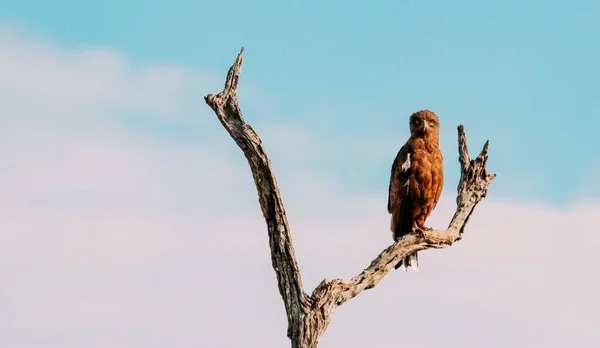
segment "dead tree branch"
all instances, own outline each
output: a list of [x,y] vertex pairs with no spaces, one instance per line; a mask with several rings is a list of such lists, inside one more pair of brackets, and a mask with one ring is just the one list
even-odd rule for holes
[[224,90],[216,95],[209,94],[205,98],[206,103],[213,109],[222,124],[244,153],[250,166],[258,192],[260,205],[267,225],[273,267],[276,274],[280,293],[284,302],[288,320],[288,336],[291,340],[293,348],[314,348],[325,331],[336,308],[366,290],[373,288],[389,273],[400,260],[414,252],[434,248],[442,248],[448,246],[461,239],[466,224],[476,205],[486,196],[488,186],[494,179],[496,174],[487,173],[488,141],[476,159],[469,158],[465,132],[462,125],[458,126],[459,159],[461,166],[461,178],[458,186],[457,209],[446,230],[429,230],[422,236],[414,234],[407,235],[380,253],[365,270],[347,282],[337,278],[331,281],[323,280],[309,297],[304,291],[283,203],[266,151],[259,137],[249,124],[245,122],[238,104],[237,89],[242,66],[244,49],[242,48],[234,64],[229,70]]

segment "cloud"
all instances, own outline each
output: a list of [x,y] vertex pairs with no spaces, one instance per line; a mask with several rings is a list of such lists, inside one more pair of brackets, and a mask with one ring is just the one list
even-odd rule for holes
[[[198,105],[198,95],[218,91],[222,83],[211,82],[215,75],[181,67],[134,66],[121,54],[101,49],[75,51],[58,48],[51,43],[14,37],[2,41],[0,56],[0,156],[0,277],[0,345],[4,347],[145,347],[190,346],[231,347],[243,345],[269,347],[287,345],[285,315],[271,266],[266,230],[246,160],[204,105]],[[594,255],[600,243],[594,222],[600,210],[600,203],[594,201],[565,209],[487,199],[478,207],[461,242],[448,249],[421,253],[421,273],[392,273],[381,284],[338,309],[320,347],[388,347],[402,345],[420,347],[591,346],[600,340],[594,321],[600,306],[596,298],[600,282],[595,275],[600,263]],[[338,182],[319,175],[318,170],[301,171],[302,157],[319,139],[312,139],[309,133],[276,125],[263,134],[266,145],[284,159],[287,151],[296,151],[298,164],[279,162],[281,187],[307,292],[324,278],[353,277],[391,242],[385,192],[347,193]],[[443,228],[455,210],[450,188],[429,222]],[[297,138],[282,136],[286,130]],[[342,150],[332,146],[333,155]]]

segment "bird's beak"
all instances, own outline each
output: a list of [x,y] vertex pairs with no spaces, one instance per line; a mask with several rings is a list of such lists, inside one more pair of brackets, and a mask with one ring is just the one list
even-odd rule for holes
[[424,132],[428,127],[427,121],[425,120],[423,120],[422,124],[422,128]]

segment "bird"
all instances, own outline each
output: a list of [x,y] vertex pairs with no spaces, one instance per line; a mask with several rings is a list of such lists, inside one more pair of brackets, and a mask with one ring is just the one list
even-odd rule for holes
[[[412,114],[409,119],[410,137],[398,152],[392,164],[388,195],[388,212],[391,216],[390,228],[395,242],[405,235],[413,232],[423,234],[423,231],[431,229],[424,225],[426,220],[436,206],[442,192],[444,178],[443,157],[439,144],[439,132],[440,126],[439,117],[431,110],[421,110]],[[418,256],[416,252],[407,256],[394,267],[397,268],[402,267],[405,272],[409,266],[418,272]]]

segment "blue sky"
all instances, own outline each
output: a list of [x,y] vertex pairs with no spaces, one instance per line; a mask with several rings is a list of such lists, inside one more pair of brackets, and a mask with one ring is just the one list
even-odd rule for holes
[[[440,115],[444,132],[442,138],[450,182],[457,180],[454,141],[456,124],[465,123],[473,151],[488,137],[492,145],[490,168],[500,174],[490,193],[492,197],[532,201],[544,201],[564,206],[577,200],[600,197],[600,184],[588,178],[600,175],[598,155],[600,116],[600,68],[597,63],[600,59],[600,5],[595,1],[505,1],[501,4],[478,1],[380,1],[370,4],[354,1],[302,2],[254,1],[179,1],[175,3],[160,1],[3,1],[0,19],[8,23],[17,24],[66,48],[108,47],[123,52],[136,64],[168,63],[201,68],[224,74],[242,45],[247,49],[243,83],[250,84],[268,98],[270,107],[242,105],[248,118],[259,127],[264,124],[283,123],[303,129],[310,134],[341,145],[356,140],[396,139],[379,148],[381,155],[368,158],[341,153],[325,160],[303,163],[306,169],[339,180],[343,191],[349,193],[370,190],[386,190],[390,162],[407,135],[407,116],[417,110],[428,107]],[[186,137],[186,128],[162,123],[165,136]]]

